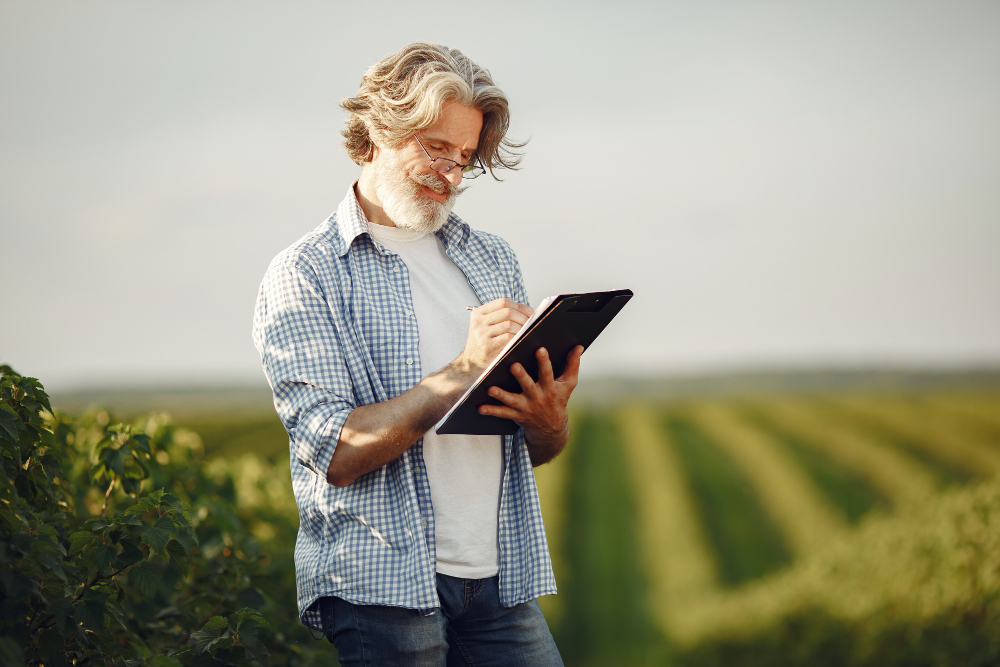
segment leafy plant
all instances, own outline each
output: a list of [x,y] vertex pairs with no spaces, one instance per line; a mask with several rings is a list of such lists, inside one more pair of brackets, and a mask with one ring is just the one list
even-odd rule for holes
[[269,665],[263,631],[270,626],[257,609],[267,601],[252,581],[267,560],[236,510],[232,477],[210,475],[193,460],[191,441],[165,420],[148,420],[147,428],[111,423],[106,413],[78,420],[54,412],[40,382],[20,375],[7,366],[0,366],[0,621],[0,662],[6,665],[54,665],[82,664],[175,666],[186,665]]

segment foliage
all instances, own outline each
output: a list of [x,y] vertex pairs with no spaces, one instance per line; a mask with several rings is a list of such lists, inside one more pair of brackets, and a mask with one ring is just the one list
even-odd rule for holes
[[[568,664],[613,663],[618,664],[729,665],[1000,665],[1000,478],[982,475],[967,483],[938,486],[930,465],[914,454],[909,444],[858,428],[854,418],[811,397],[774,396],[749,399],[706,398],[667,405],[626,404],[614,414],[618,428],[611,428],[611,414],[590,408],[579,417],[568,450],[551,464],[562,471],[539,476],[540,496],[554,502],[546,481],[559,477],[564,529],[551,536],[564,561],[557,574],[565,611],[554,629]],[[809,494],[853,520],[815,550],[796,554],[783,568],[760,571],[754,578],[724,585],[726,560],[738,561],[756,554],[771,536],[764,530],[741,530],[760,521],[755,515],[765,509],[779,532],[788,533],[790,517],[760,504],[761,489],[748,487],[742,478],[754,472],[739,447],[752,447],[748,434],[722,428],[715,415],[721,411],[740,416],[747,429],[774,442],[773,452],[817,488]],[[1000,450],[1000,396],[975,398],[959,394],[919,397],[920,423],[928,424],[920,452],[945,452],[961,433],[969,458]],[[871,417],[901,429],[903,424],[889,421],[890,398],[872,398],[868,403]],[[809,507],[792,490],[788,487],[791,511]],[[726,526],[725,540],[709,539],[714,523]],[[635,595],[633,583],[641,582],[644,595]],[[627,631],[616,624],[624,618],[632,625]],[[615,459],[621,454],[629,463],[623,468]],[[743,527],[724,524],[739,517]]]
[[[163,416],[154,415],[134,424],[115,424],[104,411],[74,419],[53,410],[40,382],[0,365],[0,494],[0,664],[19,665],[269,665],[269,654],[281,664],[306,664],[314,661],[290,636],[301,637],[305,630],[294,616],[294,584],[290,550],[276,557],[262,551],[254,533],[286,539],[295,522],[269,511],[242,512],[236,496],[237,482],[226,465],[203,465],[197,435],[178,429]],[[261,610],[282,621],[273,631]]]
[[678,655],[680,664],[695,666],[738,664],[750,666],[791,664],[899,666],[936,665],[994,665],[1000,663],[1000,480],[995,479],[965,488],[952,490],[893,516],[876,516],[862,526],[855,535],[776,577],[690,608],[686,621],[699,638]]

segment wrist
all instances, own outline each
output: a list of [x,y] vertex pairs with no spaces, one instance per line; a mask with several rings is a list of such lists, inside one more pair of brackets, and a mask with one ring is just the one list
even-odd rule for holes
[[568,419],[566,419],[561,427],[557,429],[549,429],[525,428],[525,436],[527,440],[533,444],[541,446],[554,446],[560,448],[565,445],[568,439],[569,427]]
[[445,367],[444,371],[452,381],[460,385],[463,392],[478,378],[481,373],[481,369],[466,357],[465,352]]

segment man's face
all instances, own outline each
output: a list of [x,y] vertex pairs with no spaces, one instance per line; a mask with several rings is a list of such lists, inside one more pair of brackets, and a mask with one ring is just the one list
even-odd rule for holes
[[[412,136],[399,148],[378,148],[372,162],[375,175],[376,192],[385,213],[397,226],[417,231],[434,232],[446,222],[457,195],[464,189],[460,187],[462,179],[461,171],[458,167],[445,174],[430,169],[430,160]],[[433,158],[445,157],[467,165],[478,146],[479,134],[482,128],[482,113],[476,109],[456,102],[445,102],[437,122],[418,132],[420,140]]]

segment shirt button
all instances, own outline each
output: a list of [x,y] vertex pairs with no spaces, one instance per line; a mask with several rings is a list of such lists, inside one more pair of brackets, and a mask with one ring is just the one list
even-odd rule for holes
[[408,317],[413,317],[413,312],[409,310],[406,310],[404,314]]
[[413,359],[411,358],[407,358],[404,362],[408,365],[412,365],[413,363]]
[[425,528],[427,526],[427,522],[426,520],[422,520],[422,524]]

